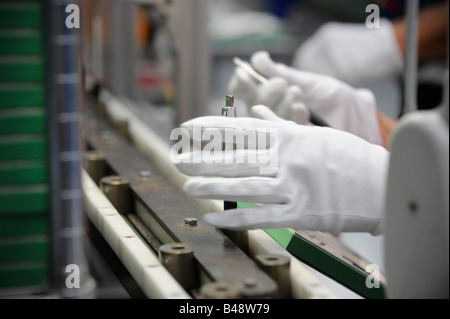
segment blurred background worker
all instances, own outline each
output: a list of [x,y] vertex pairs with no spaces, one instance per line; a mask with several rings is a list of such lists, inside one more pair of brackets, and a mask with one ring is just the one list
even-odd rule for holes
[[[373,143],[389,147],[389,138],[396,125],[396,119],[402,115],[403,111],[400,106],[398,112],[386,111],[375,102],[375,96],[368,90],[350,88],[347,84],[357,87],[365,86],[371,90],[374,83],[400,81],[404,65],[406,33],[405,1],[379,1],[375,9],[381,9],[382,17],[378,25],[370,25],[370,18],[364,23],[326,22],[300,45],[293,56],[291,69],[275,63],[266,55],[258,53],[251,57],[252,66],[259,72],[269,78],[269,82],[257,88],[250,77],[238,68],[229,84],[229,90],[244,100],[247,105],[263,104],[268,106],[281,117],[298,123],[303,121],[306,111],[298,113],[300,100],[336,128],[351,132]],[[447,42],[446,37],[448,18],[448,1],[422,1],[422,7],[419,17],[418,39],[420,68],[418,95],[418,109],[433,109],[441,102]],[[296,70],[328,75],[343,82],[314,75],[308,72],[295,72]],[[380,95],[387,90],[382,89]]]
[[[251,1],[238,2],[216,0],[211,15],[211,33],[213,48],[217,47],[217,54],[214,61],[216,70],[220,70],[217,56],[223,54],[228,60],[233,53],[249,59],[255,51],[268,51],[273,60],[299,70],[329,75],[356,88],[366,87],[373,92],[378,102],[378,109],[392,119],[398,119],[403,113],[403,68],[405,53],[406,25],[405,10],[405,0],[370,1],[350,1],[346,2],[331,0],[312,1],[304,0],[266,1],[258,6],[251,6]],[[440,104],[442,95],[442,81],[446,67],[445,62],[447,44],[448,0],[420,1],[419,30],[419,66],[417,103],[419,109],[432,109]],[[224,46],[225,40],[231,43],[245,42],[240,45],[241,51],[228,52],[229,46]],[[379,25],[373,18],[378,12],[370,10],[370,4],[375,4],[380,14]],[[282,37],[287,32],[289,40]],[[386,120],[388,128],[393,124]],[[219,72],[225,80],[224,72]]]
[[[302,44],[295,54],[292,66],[299,69],[330,75],[353,85],[363,85],[384,79],[401,76],[404,64],[406,31],[405,5],[406,1],[396,0],[374,1],[379,6],[382,17],[379,26],[372,26],[361,23],[345,23],[329,22],[320,27],[315,34]],[[421,66],[421,86],[419,86],[419,109],[431,108],[439,104],[441,95],[441,84],[445,67],[445,60],[447,48],[448,1],[438,0],[421,1],[421,10],[419,14],[418,45],[418,55]]]

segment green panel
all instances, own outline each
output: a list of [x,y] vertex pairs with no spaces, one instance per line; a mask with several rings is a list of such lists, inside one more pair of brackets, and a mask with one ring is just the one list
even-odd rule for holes
[[4,29],[0,31],[0,54],[4,55],[29,54],[43,54],[43,39],[42,35],[39,31],[31,30],[6,30]]
[[36,82],[44,80],[44,64],[41,58],[37,57],[17,56],[15,57],[0,57],[0,82],[8,82]]
[[44,136],[36,135],[0,135],[0,160],[32,159],[42,159],[47,158],[47,144],[46,140]]
[[38,185],[36,186],[26,186],[20,187],[16,186],[12,187],[0,187],[0,215],[11,216],[18,216],[23,214],[30,215],[44,215],[49,209],[49,189],[44,185]]
[[6,161],[0,162],[0,185],[19,184],[40,184],[48,182],[48,167],[45,161],[39,160],[32,161]]
[[276,239],[277,243],[285,249],[287,249],[292,239],[293,234],[285,229],[267,229],[269,230],[265,230],[272,238]]
[[28,288],[35,287],[42,287],[47,284],[48,280],[49,269],[47,263],[43,262],[34,262],[32,263],[24,263],[4,264],[0,264],[0,288],[11,288],[24,287]]
[[296,235],[288,229],[282,230],[265,230],[269,235],[277,241],[279,240],[285,243],[287,238],[290,237],[290,241],[285,249],[300,260],[337,281],[364,297],[375,299],[381,299],[385,298],[385,288],[381,283],[379,288],[374,288],[370,289],[366,287],[366,281],[367,275],[349,266],[349,265],[304,239]]
[[37,4],[19,4],[13,3],[9,4],[2,4],[0,1],[0,28],[38,28],[42,26],[42,13],[41,6]]
[[49,246],[48,241],[45,236],[33,236],[37,238],[30,238],[30,235],[23,238],[19,237],[9,238],[0,238],[0,262],[19,262],[26,261],[43,260],[47,260],[49,251],[48,246]]
[[[309,265],[313,268],[323,273],[359,294],[367,298],[382,299],[385,297],[385,288],[381,283],[379,288],[370,289],[366,287],[366,279],[367,275],[359,271],[320,248],[306,240],[298,236],[289,229],[268,229],[264,231],[289,252],[303,262]],[[249,203],[238,203],[238,208],[253,207],[258,205]]]
[[18,217],[12,218],[2,217],[0,224],[0,236],[4,237],[7,236],[34,235],[39,234],[46,234],[49,230],[49,222],[47,217],[42,217],[24,216],[22,217]]
[[0,87],[0,108],[25,107],[41,107],[45,106],[45,91],[43,85],[35,84],[13,85],[8,85],[2,84]]
[[46,115],[43,108],[18,108],[14,109],[0,109],[0,134],[31,134],[46,133]]
[[0,134],[31,134],[46,133],[46,118],[45,113],[43,108],[17,108],[15,109],[0,109]]

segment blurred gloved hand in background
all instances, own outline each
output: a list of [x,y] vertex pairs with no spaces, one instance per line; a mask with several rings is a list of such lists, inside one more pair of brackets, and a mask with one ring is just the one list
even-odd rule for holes
[[[205,221],[219,228],[236,229],[279,228],[290,227],[336,233],[345,232],[369,232],[376,235],[383,231],[383,211],[385,180],[388,168],[389,152],[382,147],[370,143],[352,134],[334,129],[312,126],[302,126],[279,118],[267,107],[260,105],[251,109],[254,118],[201,117],[187,122],[182,125],[193,138],[205,138],[211,130],[219,130],[223,133],[225,129],[244,132],[252,130],[270,132],[272,142],[267,149],[239,149],[235,151],[225,151],[212,155],[208,152],[207,161],[195,162],[191,158],[201,158],[200,154],[186,153],[178,156],[174,163],[182,173],[193,176],[213,175],[220,178],[193,177],[183,186],[186,192],[194,197],[263,204],[261,206],[208,214],[204,216]],[[265,164],[238,160],[252,154],[267,154],[267,150],[278,159],[276,170],[269,174],[262,175],[258,169]],[[193,134],[193,130],[201,130],[202,134]]]
[[329,22],[325,24],[314,34],[302,44],[294,55],[292,66],[296,69],[318,73],[334,77],[352,85],[360,85],[374,82],[378,80],[401,75],[403,68],[403,56],[399,46],[392,22],[386,19],[381,19],[379,28],[369,29],[365,24]]
[[[252,106],[262,104],[268,107],[281,118],[292,121],[296,123],[305,125],[309,123],[309,113],[305,105],[301,100],[301,91],[299,87],[295,85],[289,85],[285,79],[278,77],[270,78],[265,84],[257,84],[253,78],[245,71],[241,68],[237,67],[229,85],[228,91],[245,102],[247,108],[251,108]],[[248,110],[244,113],[249,114]]]
[[345,83],[331,77],[297,70],[282,64],[273,62],[267,52],[261,51],[252,55],[251,64],[255,70],[270,80],[262,85],[256,85],[251,77],[242,70],[237,68],[234,75],[229,84],[229,91],[244,101],[249,107],[259,104],[265,105],[272,109],[276,114],[284,119],[293,121],[299,124],[306,124],[309,119],[305,105],[335,128],[354,134],[373,144],[383,145],[383,140],[381,135],[375,98],[371,91],[364,89],[356,89]]

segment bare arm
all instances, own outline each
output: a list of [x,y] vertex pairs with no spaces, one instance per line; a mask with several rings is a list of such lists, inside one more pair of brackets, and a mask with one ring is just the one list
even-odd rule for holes
[[390,142],[392,134],[398,124],[398,121],[392,119],[387,116],[381,112],[377,110],[377,116],[381,134],[382,135],[383,145],[386,149],[390,149]]
[[[423,61],[427,59],[445,57],[447,50],[447,33],[448,17],[449,3],[447,2],[421,10],[419,14],[418,40],[419,52],[419,60]],[[406,37],[406,19],[404,18],[393,22],[398,44],[403,55],[405,55]]]

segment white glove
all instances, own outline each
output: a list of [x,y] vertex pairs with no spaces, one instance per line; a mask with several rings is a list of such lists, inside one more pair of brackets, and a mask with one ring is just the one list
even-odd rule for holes
[[[190,176],[222,176],[217,178],[193,177],[184,184],[184,191],[195,197],[262,204],[261,206],[211,213],[204,216],[205,222],[222,229],[238,229],[279,228],[290,227],[336,233],[345,232],[369,232],[376,235],[383,231],[383,210],[385,182],[388,167],[389,153],[384,148],[369,143],[351,134],[334,129],[312,126],[301,126],[278,118],[269,108],[260,105],[252,108],[253,118],[202,117],[182,124],[196,143],[198,137],[209,140],[213,130],[220,130],[223,136],[224,131],[232,129],[240,133],[249,133],[252,129],[261,132],[270,132],[271,142],[269,149],[242,149],[238,147],[238,151],[227,151],[207,156],[194,164],[192,158],[200,159],[201,154],[185,153],[178,156],[174,162],[180,171]],[[263,175],[257,170],[268,163],[262,161],[239,161],[253,154],[266,155],[268,150],[277,167],[269,175]]]
[[[228,87],[228,91],[246,104],[247,108],[261,104],[268,107],[280,117],[286,120],[290,120],[298,124],[306,125],[310,121],[309,112],[304,104],[301,100],[301,91],[299,87],[295,85],[289,86],[284,78],[276,77],[268,79],[268,82],[260,85],[256,84],[254,79],[245,71],[237,67],[232,78],[229,83]],[[250,114],[247,110],[243,114]]]
[[376,100],[372,92],[366,89],[356,89],[345,83],[331,77],[297,70],[280,63],[274,63],[267,52],[261,51],[254,54],[250,60],[254,68],[263,75],[269,78],[282,78],[286,80],[289,85],[294,85],[300,87],[300,98],[311,110],[321,117],[334,128],[349,132],[358,136],[373,144],[383,145],[377,114]]
[[329,22],[324,25],[311,37],[302,44],[294,55],[292,66],[298,69],[329,75],[354,85],[359,85],[373,82],[385,78],[401,74],[403,67],[403,59],[392,24],[388,19],[381,19],[379,28],[370,29],[364,24],[357,24]]

